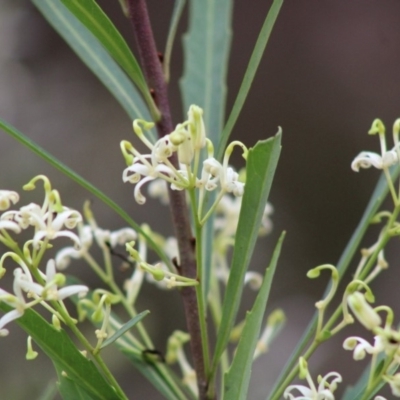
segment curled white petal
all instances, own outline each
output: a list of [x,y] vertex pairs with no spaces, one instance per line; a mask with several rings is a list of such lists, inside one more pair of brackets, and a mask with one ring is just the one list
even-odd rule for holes
[[134,196],[137,203],[142,205],[146,202],[146,198],[145,197],[141,192],[140,190],[143,185],[148,182],[155,179],[155,178],[149,176],[143,179],[137,184],[136,185],[134,189]]
[[10,322],[22,316],[24,311],[20,311],[16,309],[10,311],[4,315],[0,318],[0,336],[7,336],[9,332],[8,330],[3,327],[8,324]]
[[21,232],[21,228],[16,222],[4,220],[0,220],[0,229],[10,230],[17,234]]
[[123,245],[128,242],[134,240],[136,240],[137,236],[136,231],[135,231],[131,228],[126,227],[128,228],[124,228],[111,232],[110,237],[110,241],[111,247],[115,247],[118,245]]
[[19,200],[19,196],[17,192],[13,191],[5,190],[0,190],[0,211],[3,211],[8,209],[11,205],[12,202],[12,204],[16,204]]
[[58,300],[62,300],[66,298],[71,296],[76,295],[81,298],[85,296],[89,290],[88,286],[82,285],[71,285],[58,290]]
[[374,168],[382,169],[382,159],[380,155],[376,153],[368,152],[361,152],[353,161],[351,165],[351,168],[358,173],[360,168],[369,168],[372,166],[376,167]]
[[353,356],[354,360],[361,360],[365,358],[366,354],[366,353],[371,354],[374,352],[374,346],[372,346],[369,342],[362,338],[358,337],[349,337],[344,341],[343,346],[344,349],[353,351]]
[[[289,385],[285,390],[283,395],[285,399],[294,400],[308,399],[312,399],[313,393],[313,391],[309,388],[303,385]],[[302,396],[297,396],[296,398],[293,394],[289,393],[293,391],[294,390],[296,390],[300,392]]]
[[385,152],[382,156],[376,153],[370,152],[362,152],[352,161],[351,167],[354,171],[358,172],[360,168],[369,168],[372,166],[378,169],[387,168],[399,162],[398,156],[396,150],[391,150]]
[[244,284],[249,284],[249,287],[254,290],[258,290],[261,286],[262,282],[262,276],[260,273],[252,271],[248,271],[250,272],[246,272],[244,280]]

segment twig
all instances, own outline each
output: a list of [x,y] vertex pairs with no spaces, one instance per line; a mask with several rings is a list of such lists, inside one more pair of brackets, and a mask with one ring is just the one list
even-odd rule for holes
[[[159,137],[163,137],[173,131],[173,127],[167,92],[167,87],[156,47],[145,0],[128,0],[129,10],[129,17],[132,23],[142,65],[143,70],[155,101],[162,116],[156,124]],[[184,191],[174,191],[169,188],[170,205],[174,229],[178,244],[180,256],[179,274],[196,280],[197,272],[195,254],[195,246]],[[207,383],[200,330],[198,305],[195,290],[192,286],[181,289],[187,327],[190,335],[191,352],[198,382],[199,392],[199,399],[206,399]],[[169,159],[178,170],[179,164],[175,154]]]

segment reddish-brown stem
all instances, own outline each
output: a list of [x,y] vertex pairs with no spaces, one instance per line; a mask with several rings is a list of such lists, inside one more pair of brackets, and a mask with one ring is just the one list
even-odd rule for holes
[[[129,8],[129,17],[132,23],[142,67],[156,104],[161,114],[161,118],[156,123],[159,138],[173,132],[173,127],[167,92],[167,86],[163,74],[162,67],[156,47],[145,0],[128,0]],[[177,191],[169,190],[170,203],[173,225],[178,244],[180,256],[179,272],[183,276],[196,279],[197,273],[194,243],[187,204],[184,191]],[[194,367],[197,375],[199,391],[199,399],[206,399],[207,383],[205,372],[199,319],[198,304],[195,290],[192,286],[181,290],[187,326],[191,339],[191,350]],[[176,154],[169,159],[178,170],[179,165]]]

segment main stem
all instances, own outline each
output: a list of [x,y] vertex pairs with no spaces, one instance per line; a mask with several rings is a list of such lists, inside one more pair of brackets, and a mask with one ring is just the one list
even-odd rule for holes
[[[128,0],[129,12],[129,17],[132,23],[141,61],[142,67],[156,104],[159,109],[161,116],[156,125],[159,137],[163,137],[173,131],[173,127],[169,104],[166,84],[156,47],[145,0]],[[178,244],[180,258],[179,273],[183,276],[193,279],[197,279],[197,271],[195,253],[195,244],[190,223],[189,213],[184,191],[174,191],[169,188],[170,207],[174,229]],[[206,399],[207,383],[203,354],[198,305],[195,288],[191,287],[181,288],[181,293],[184,307],[187,327],[190,337],[191,352],[194,366],[197,376],[199,392],[199,399]],[[169,160],[179,170],[179,164],[175,153]]]

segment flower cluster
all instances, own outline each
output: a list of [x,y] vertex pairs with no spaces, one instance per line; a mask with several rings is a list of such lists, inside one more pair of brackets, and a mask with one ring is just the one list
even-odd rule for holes
[[400,200],[400,187],[397,194],[388,168],[399,163],[400,159],[400,144],[399,140],[400,126],[400,119],[396,120],[393,125],[393,139],[394,145],[392,149],[388,150],[387,148],[385,128],[383,122],[379,119],[375,119],[368,133],[372,135],[378,134],[379,136],[381,151],[381,155],[373,152],[361,152],[352,162],[351,166],[354,171],[358,172],[360,168],[369,168],[372,166],[383,171],[385,174],[393,200],[395,204],[398,204]]
[[[362,337],[352,336],[346,339],[343,344],[344,349],[352,351],[354,360],[361,360],[365,358],[367,354],[371,355],[371,366],[367,389],[375,386],[377,382],[384,380],[390,385],[393,396],[400,397],[400,373],[394,373],[400,364],[400,330],[393,327],[393,323],[394,317],[393,312],[388,306],[381,306],[373,308],[369,303],[373,301],[373,297],[368,289],[365,294],[357,291],[348,296],[348,304],[357,320],[368,330],[372,332],[374,336],[374,341],[372,345]],[[382,328],[382,319],[378,312],[381,311],[386,312],[386,321]]]
[[394,146],[391,150],[387,150],[387,147],[385,133],[385,127],[380,119],[375,119],[368,133],[372,135],[378,134],[381,148],[381,155],[373,152],[361,152],[352,162],[351,166],[354,171],[358,172],[360,168],[369,168],[373,166],[378,169],[386,169],[400,161],[399,153],[400,151],[399,145],[400,119],[396,120],[393,126],[393,136]]
[[[291,400],[328,400],[334,400],[334,393],[337,388],[338,383],[342,382],[342,376],[336,372],[330,372],[324,376],[318,376],[318,386],[315,385],[309,372],[307,362],[303,357],[299,359],[300,379],[307,379],[308,386],[300,385],[291,385],[287,387],[284,393],[284,398]],[[301,395],[295,397],[291,392],[295,391],[296,389]]]
[[[64,299],[73,295],[84,296],[88,291],[88,287],[81,285],[73,285],[65,286],[66,279],[64,275],[56,272],[55,260],[51,259],[47,260],[45,272],[40,271],[45,251],[52,246],[51,241],[60,237],[66,237],[72,240],[75,248],[78,252],[82,245],[80,239],[71,229],[75,228],[82,220],[80,213],[63,206],[58,192],[52,188],[47,177],[39,175],[24,186],[24,190],[32,190],[39,180],[43,181],[45,196],[42,206],[34,203],[23,206],[18,210],[7,210],[19,201],[19,195],[15,192],[4,190],[0,191],[0,207],[3,213],[0,217],[0,241],[11,250],[4,253],[0,259],[0,275],[3,276],[6,271],[5,260],[10,258],[17,265],[14,269],[13,294],[0,288],[0,301],[13,308],[0,318],[0,336],[8,335],[8,331],[5,327],[9,322],[22,316],[25,310],[31,308],[37,304],[41,304],[51,311],[57,319],[63,321],[64,317],[54,307],[50,307],[46,302],[57,302],[61,304]],[[33,238],[25,242],[22,249],[10,234],[17,234],[33,226]]]
[[[207,138],[202,117],[203,110],[197,106],[193,105],[188,110],[188,120],[176,126],[174,131],[163,137],[153,144],[145,136],[144,131],[151,129],[155,124],[141,120],[134,120],[133,125],[134,131],[151,152],[147,154],[141,154],[129,141],[123,141],[120,146],[128,167],[123,172],[123,181],[135,184],[134,197],[139,204],[144,204],[146,200],[140,189],[149,181],[160,180],[167,182],[172,190],[191,190],[196,188],[200,190],[199,212],[200,218],[205,191],[213,191],[219,188],[218,202],[225,193],[230,193],[238,197],[242,196],[244,191],[244,183],[239,180],[239,175],[233,168],[228,165],[230,156],[235,146],[240,146],[243,151],[243,158],[247,158],[248,149],[240,142],[232,142],[227,148],[222,163],[214,158],[214,147],[211,141]],[[179,168],[176,168],[170,157],[177,156]],[[200,172],[199,165],[204,152],[205,159]]]

